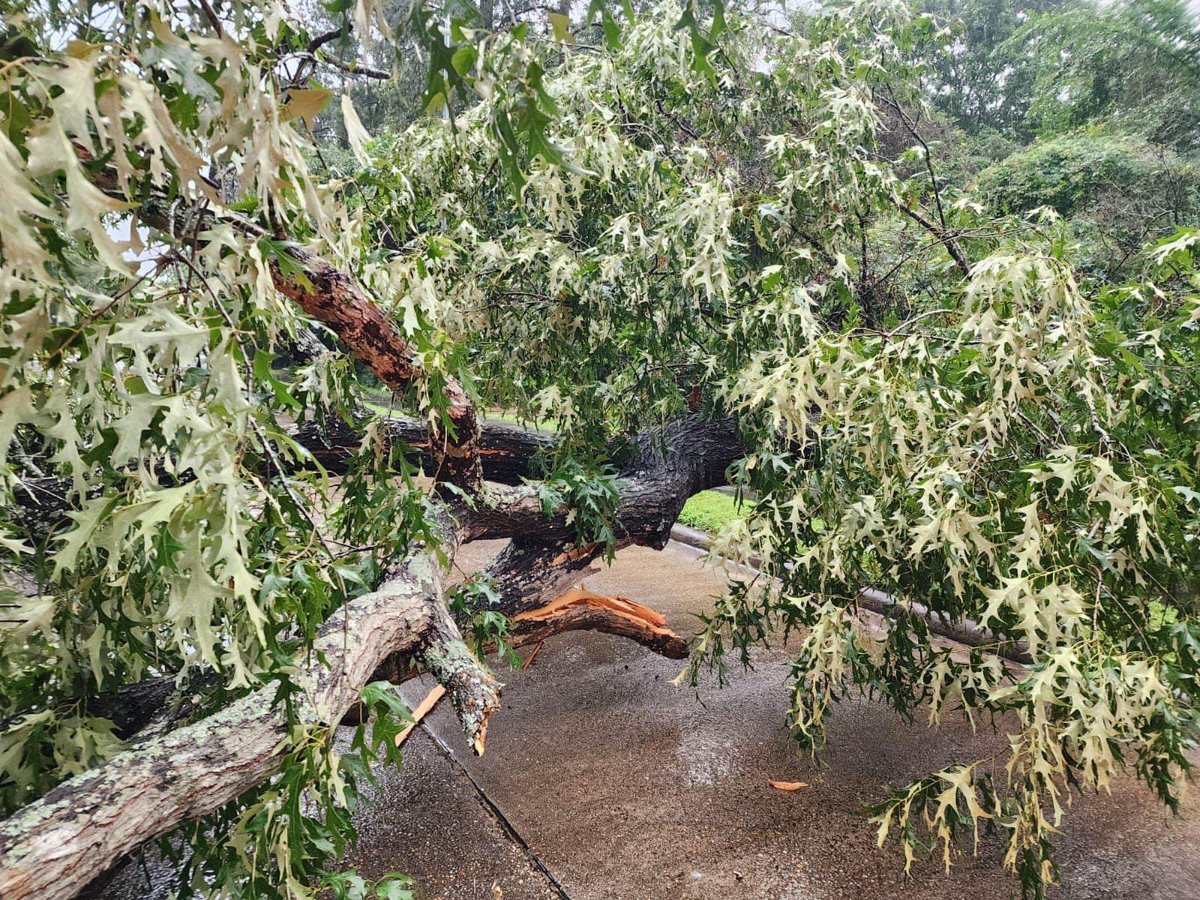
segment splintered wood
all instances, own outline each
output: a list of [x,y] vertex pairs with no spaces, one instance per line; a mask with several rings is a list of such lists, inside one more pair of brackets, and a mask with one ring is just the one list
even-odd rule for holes
[[434,686],[412,713],[412,721],[395,737],[395,743],[397,747],[402,745],[414,729],[442,698],[447,692],[441,684]]
[[671,658],[684,658],[687,654],[687,643],[666,626],[666,620],[660,613],[628,598],[598,594],[581,586],[565,592],[545,606],[519,613],[511,619],[517,631],[535,631],[544,636],[571,628],[589,628],[631,638]]

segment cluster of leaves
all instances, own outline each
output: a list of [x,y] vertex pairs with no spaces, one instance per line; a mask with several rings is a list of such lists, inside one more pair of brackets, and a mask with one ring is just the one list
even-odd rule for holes
[[183,894],[245,896],[329,896],[342,900],[413,900],[412,879],[396,872],[369,882],[355,872],[339,870],[329,864],[342,858],[356,834],[352,817],[362,800],[364,788],[378,783],[374,772],[378,767],[400,765],[403,759],[395,741],[402,730],[414,724],[408,709],[389,683],[369,683],[362,691],[363,714],[369,723],[357,729],[344,752],[337,750],[332,728],[294,723],[280,777],[250,791],[203,820],[186,826],[159,842],[160,854],[178,867],[177,883]]
[[[761,450],[746,458],[745,480],[761,494],[750,515],[724,532],[720,550],[736,560],[758,555],[777,586],[739,593],[706,623],[705,645],[745,647],[766,619],[803,631],[795,666],[793,728],[806,744],[818,745],[834,703],[854,685],[868,687],[908,717],[923,706],[934,723],[948,706],[991,713],[1011,735],[1008,759],[959,766],[898,792],[878,809],[882,839],[897,825],[911,854],[923,823],[951,861],[951,838],[961,822],[989,820],[1009,837],[1008,865],[1036,895],[1052,877],[1049,844],[1071,787],[1103,790],[1128,764],[1170,805],[1200,726],[1195,706],[1197,526],[1197,424],[1193,402],[1200,316],[1194,230],[1152,250],[1152,280],[1085,298],[1055,246],[1011,245],[976,264],[957,302],[886,330],[822,328],[811,299],[796,290],[761,301],[760,314],[775,321],[781,344],[763,350],[727,384],[730,406],[758,419]],[[1004,642],[1022,642],[1034,662],[1027,668],[1003,665],[994,653],[934,647],[913,602],[956,621],[973,620]],[[866,588],[890,593],[899,608],[882,640],[862,636],[846,617]]]
[[[550,157],[512,159],[495,135],[496,119],[488,103],[472,108],[451,124],[418,122],[401,134],[379,136],[370,149],[371,164],[356,177],[355,191],[376,222],[376,241],[402,250],[368,273],[378,294],[420,303],[420,314],[473,351],[470,366],[490,405],[513,409],[524,419],[557,423],[560,459],[604,460],[612,437],[683,413],[690,387],[702,398],[745,351],[730,328],[765,282],[803,281],[832,270],[849,277],[863,213],[897,190],[895,179],[872,159],[866,145],[874,123],[869,84],[884,75],[878,58],[895,50],[856,44],[851,35],[869,31],[869,14],[823,19],[812,39],[787,39],[737,21],[706,27],[706,35],[722,28],[719,52],[707,52],[703,63],[677,6],[655,11],[621,33],[619,48],[565,54],[540,82],[538,104],[557,111],[546,123],[546,141],[559,149]],[[930,27],[897,7],[881,13],[904,17],[906,34]],[[849,299],[837,280],[830,286],[829,309]],[[479,57],[498,52],[511,35],[482,43]],[[519,197],[503,173],[519,167]]]
[[473,649],[482,658],[492,651],[514,668],[520,667],[522,660],[508,641],[509,629],[509,620],[504,614],[492,608],[498,604],[500,598],[493,579],[482,573],[465,582],[455,591],[450,599],[450,608],[463,634],[471,634]]
[[[429,56],[426,102],[457,113],[371,139],[345,96],[340,113],[359,171],[330,185],[313,176],[305,134],[331,96],[306,63],[310,34],[274,4],[221,4],[222,18],[145,1],[10,18],[0,114],[0,192],[11,220],[0,243],[0,569],[7,622],[0,634],[0,795],[6,812],[121,748],[110,722],[90,712],[98,695],[150,675],[173,675],[201,713],[250,686],[273,680],[288,711],[294,667],[331,611],[376,582],[384,563],[432,535],[426,501],[374,426],[351,415],[365,380],[271,285],[271,268],[290,266],[284,233],[347,265],[411,339],[424,375],[404,405],[436,418],[446,376],[454,373],[486,404],[557,425],[560,439],[539,490],[547,507],[570,504],[583,540],[612,543],[620,437],[698,407],[739,416],[752,451],[734,475],[758,497],[722,534],[718,550],[735,561],[758,557],[770,578],[732,588],[703,623],[695,665],[749,652],[777,623],[799,632],[791,722],[800,740],[818,746],[835,700],[862,687],[905,712],[994,714],[1013,739],[1006,767],[983,761],[935,774],[894,792],[877,809],[883,835],[899,833],[908,853],[939,843],[950,862],[956,834],[988,822],[1009,837],[1008,865],[1035,894],[1053,877],[1048,844],[1070,784],[1102,789],[1128,764],[1169,803],[1196,732],[1196,476],[1197,232],[1185,231],[1148,253],[1136,284],[1079,283],[1068,233],[1045,221],[989,218],[966,190],[943,194],[925,144],[890,162],[877,151],[885,117],[920,104],[919,56],[946,37],[933,18],[892,0],[872,0],[798,18],[791,31],[668,2],[624,24],[599,7],[600,46],[574,46],[561,19],[547,43],[525,28],[490,34],[470,9],[415,10],[410,31]],[[327,730],[293,718],[285,773],[189,831],[191,886],[302,896],[321,884],[350,897],[369,887],[321,868],[352,831],[348,809],[371,756],[389,754],[403,711],[384,687],[365,697],[379,714],[342,757]],[[363,446],[343,482],[301,470],[291,426],[330,415],[362,428]],[[1012,669],[983,647],[962,657],[936,645],[912,603],[1024,644],[1034,665]],[[865,588],[890,592],[899,605],[884,638],[865,637],[853,627],[856,599]],[[117,238],[129,200],[154,197],[173,225],[147,245],[138,229]],[[36,490],[56,490],[72,511],[66,527],[17,514]],[[388,19],[371,3],[337,3],[363,40]],[[485,609],[476,638],[503,643],[505,622]],[[233,173],[234,202],[209,182],[211,170]],[[398,897],[402,881],[375,886]]]

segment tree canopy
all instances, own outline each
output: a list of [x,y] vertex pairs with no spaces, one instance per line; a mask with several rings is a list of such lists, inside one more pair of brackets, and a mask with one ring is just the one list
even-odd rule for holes
[[[1129,0],[1108,8],[988,3],[953,7],[873,0],[784,15],[669,2],[500,22],[493,8],[333,2],[307,20],[274,2],[45,3],[7,10],[0,46],[0,200],[0,604],[0,894],[37,896],[46,827],[70,828],[69,847],[105,846],[103,865],[157,836],[171,854],[186,841],[180,888],[239,896],[405,896],[402,875],[370,885],[332,865],[353,835],[349,811],[372,765],[392,761],[407,712],[388,684],[427,670],[447,687],[471,746],[481,753],[498,692],[487,654],[573,626],[611,630],[725,679],[773,634],[789,635],[794,659],[790,726],[799,743],[818,750],[841,697],[868,690],[908,717],[963,715],[1009,734],[1007,755],[964,762],[881,792],[873,811],[880,838],[952,863],[987,828],[1004,837],[1007,866],[1031,897],[1055,880],[1052,845],[1074,790],[1103,790],[1129,770],[1172,807],[1198,731],[1198,273],[1195,16],[1170,0]],[[580,572],[630,542],[661,546],[687,495],[726,480],[752,497],[714,542],[715,557],[756,566],[763,578],[732,580],[687,646],[648,611],[578,592]],[[492,567],[459,589],[442,587],[457,545],[488,536],[513,539]],[[425,114],[408,121],[359,108],[416,110],[415,91],[371,84],[420,71]],[[128,803],[128,835],[67,812]],[[554,427],[552,435],[481,422],[490,408]],[[962,623],[979,637],[968,649],[935,640],[937,622]],[[882,638],[853,627],[867,600],[887,614]],[[353,753],[338,753],[333,730],[357,703]],[[170,773],[202,774],[203,801],[175,786]]]

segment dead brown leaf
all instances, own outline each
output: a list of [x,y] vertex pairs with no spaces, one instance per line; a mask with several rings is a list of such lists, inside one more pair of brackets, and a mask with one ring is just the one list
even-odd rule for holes
[[771,786],[778,790],[790,792],[797,791],[808,786],[805,782],[790,782],[771,780],[769,782]]

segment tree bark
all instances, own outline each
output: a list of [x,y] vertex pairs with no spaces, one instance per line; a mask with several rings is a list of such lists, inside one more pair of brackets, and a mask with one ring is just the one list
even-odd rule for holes
[[[687,499],[694,493],[725,483],[727,468],[745,453],[733,419],[709,420],[696,413],[667,425],[640,433],[633,441],[633,457],[616,482],[619,499],[615,513],[617,537],[622,544],[635,543],[660,549],[669,541],[670,530]],[[536,489],[530,486],[485,490],[473,508],[458,511],[464,541],[493,538],[531,536],[542,542],[573,539],[575,530],[565,505],[547,517]]]
[[[537,458],[550,452],[557,442],[554,433],[528,428],[504,421],[488,421],[480,424],[478,451],[483,478],[487,481],[508,485],[520,485],[526,478],[534,477],[533,464]],[[390,438],[411,447],[425,474],[433,476],[439,464],[435,451],[435,442],[426,423],[414,418],[390,415],[386,420],[386,429]]]
[[[311,316],[333,330],[356,358],[367,365],[382,382],[395,391],[405,393],[415,384],[419,371],[415,352],[392,317],[387,317],[352,277],[298,246],[289,246],[286,251],[299,272],[295,274],[285,273],[277,262],[270,265],[276,289],[294,301]],[[450,483],[469,494],[477,493],[483,481],[479,449],[479,422],[475,406],[457,380],[447,376],[443,389],[446,421],[437,425],[430,437],[430,447],[439,463],[434,479]]]
[[[482,422],[479,438],[479,456],[483,479],[503,485],[519,485],[534,475],[534,460],[553,449],[555,442],[554,434],[500,421]],[[43,537],[69,521],[65,514],[72,509],[70,480],[53,476],[23,477],[12,492],[19,507],[18,518],[33,536]],[[331,474],[342,475],[347,472],[349,456],[361,446],[363,433],[339,419],[322,422],[306,422],[289,435],[309,455],[309,460],[300,459],[289,471],[319,465]],[[389,416],[384,420],[388,438],[409,448],[406,456],[427,475],[434,476],[439,467],[427,423],[408,416]],[[161,471],[164,485],[190,480],[190,472],[168,474],[165,469]],[[279,474],[264,467],[261,473],[266,479]]]
[[[205,816],[271,776],[281,764],[289,729],[283,710],[273,703],[275,687],[265,686],[205,719],[135,747],[66,782],[0,824],[0,896],[7,900],[68,898],[128,852],[188,821]],[[447,687],[472,745],[481,753],[489,714],[498,707],[498,685],[459,641],[441,599],[441,573],[431,553],[419,552],[377,591],[355,600],[325,624],[308,663],[294,678],[309,689],[297,694],[298,715],[304,726],[335,725],[381,663],[392,653],[416,654]]]
[[[369,367],[391,389],[404,394],[416,384],[420,371],[415,350],[407,341],[393,317],[387,316],[352,276],[294,243],[283,243],[278,250],[289,258],[286,266],[274,259],[269,265],[275,288],[336,334],[354,356]],[[439,462],[437,478],[471,495],[482,486],[482,470],[478,452],[479,422],[475,405],[459,382],[451,376],[443,378],[444,420],[436,424],[430,445]],[[138,204],[137,217],[144,223],[176,238],[170,206],[160,197],[127,198],[115,169],[105,168],[93,177],[97,187],[109,195]],[[259,226],[232,216],[229,220],[249,238],[260,239],[267,236]],[[216,221],[219,217],[203,210],[189,240],[206,231],[207,220]],[[82,148],[77,148],[83,158],[91,155]]]

